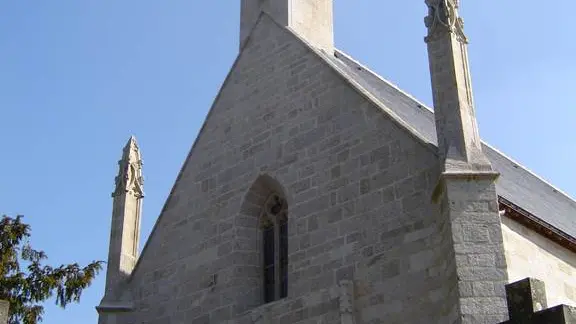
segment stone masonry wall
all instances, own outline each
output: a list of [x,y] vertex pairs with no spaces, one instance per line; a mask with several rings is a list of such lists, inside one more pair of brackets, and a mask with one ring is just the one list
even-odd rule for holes
[[[378,108],[359,95],[321,59],[292,35],[264,16],[229,75],[144,251],[131,283],[136,311],[119,317],[120,323],[337,323],[339,311],[333,292],[341,280],[352,280],[354,284],[354,306],[357,324],[400,323],[444,323],[454,305],[445,305],[448,297],[446,266],[447,243],[438,233],[447,226],[439,221],[439,207],[431,203],[432,191],[437,181],[438,171],[435,153],[393,122]],[[260,252],[257,209],[245,207],[252,191],[282,189],[288,201],[289,235],[289,298],[267,305],[260,305]],[[263,174],[274,185],[261,184]]]
[[547,239],[539,234],[506,217],[502,217],[502,228],[504,240],[504,245],[510,283],[528,277],[536,278],[546,282],[546,290],[549,308],[561,304],[576,305],[576,255],[572,252]]
[[446,173],[445,178],[445,193],[443,201],[443,213],[450,218],[451,232],[458,284],[459,314],[460,320],[456,322],[466,324],[487,323],[499,323],[508,319],[504,287],[507,282],[507,276],[500,217],[498,213],[497,195],[493,176],[481,178],[478,174],[472,177]]

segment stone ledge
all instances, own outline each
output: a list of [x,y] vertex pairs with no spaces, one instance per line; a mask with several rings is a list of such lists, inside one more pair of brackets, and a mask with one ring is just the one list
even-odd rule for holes
[[96,310],[97,310],[99,314],[104,313],[113,313],[126,312],[130,312],[134,310],[134,308],[133,304],[129,303],[105,303],[107,304],[102,304],[98,306],[96,306]]
[[576,323],[576,307],[570,306],[563,304],[557,306],[539,311],[533,314],[526,318],[518,320],[509,320],[499,324],[571,324]]
[[500,173],[495,171],[467,170],[462,170],[458,171],[446,171],[442,172],[432,194],[431,201],[436,204],[439,203],[440,199],[444,194],[444,185],[447,180],[463,180],[467,181],[478,180],[488,180],[495,181],[500,175]]
[[[301,311],[308,308],[315,308],[327,303],[332,305],[333,309],[330,309],[339,313],[339,319],[338,324],[352,324],[356,323],[355,314],[354,289],[354,281],[350,280],[343,280],[329,288],[319,290],[307,293],[301,296],[284,298],[270,303],[260,305],[241,314],[240,318],[246,317],[254,323],[260,324],[265,323],[271,323],[273,320],[282,318],[286,320],[292,315],[291,321],[294,322],[306,319],[308,315],[300,317],[297,313],[304,314]],[[327,312],[329,309],[321,307],[317,315],[312,314],[312,317],[321,315]]]
[[475,180],[494,180],[499,177],[500,173],[493,171],[482,171],[466,170],[464,171],[446,171],[441,174],[441,179],[454,179]]

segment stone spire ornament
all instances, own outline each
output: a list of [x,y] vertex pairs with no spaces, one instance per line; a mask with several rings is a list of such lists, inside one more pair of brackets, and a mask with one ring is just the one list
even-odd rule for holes
[[463,19],[458,16],[459,0],[425,0],[426,5],[428,6],[429,12],[427,17],[425,17],[425,24],[428,29],[428,34],[425,39],[426,42],[430,41],[444,33],[453,33],[457,35],[460,41],[467,43],[468,41],[464,33],[463,26],[464,26]]
[[118,161],[119,169],[118,175],[115,179],[115,189],[111,196],[114,197],[124,194],[131,194],[138,198],[144,197],[143,187],[142,166],[142,161],[138,145],[134,136],[131,136],[124,148],[121,160]]
[[467,48],[468,40],[464,33],[463,22],[458,13],[459,0],[425,0],[428,10],[428,15],[425,19],[425,24],[428,30],[425,40],[427,44],[432,85],[437,134],[438,138],[438,152],[444,161],[444,168],[461,171],[470,169],[488,171],[492,170],[490,163],[483,153],[475,112]]
[[122,157],[118,162],[119,167],[118,174],[115,178],[115,188],[112,194],[113,200],[111,226],[109,252],[108,256],[106,280],[106,290],[104,298],[99,308],[99,312],[106,312],[107,308],[101,305],[111,305],[117,297],[118,288],[131,274],[138,260],[142,204],[144,195],[143,188],[142,163],[141,154],[135,138],[131,136],[123,149]]
[[[438,143],[438,154],[442,172],[431,199],[440,205],[441,219],[449,225],[444,233],[444,241],[454,242],[446,252],[447,264],[446,274],[450,277],[452,295],[446,305],[454,305],[445,311],[451,316],[445,322],[465,324],[499,322],[507,319],[506,298],[503,287],[508,280],[495,182],[498,176],[484,153],[478,129],[474,106],[467,48],[468,40],[464,33],[462,20],[458,15],[459,2],[455,0],[424,0],[429,9],[425,22],[428,32],[425,41],[427,45]],[[477,279],[477,274],[492,274],[482,279],[482,284],[494,288],[489,291],[470,289]],[[468,262],[480,258],[495,260],[494,264]],[[478,234],[487,239],[481,241],[477,240]]]

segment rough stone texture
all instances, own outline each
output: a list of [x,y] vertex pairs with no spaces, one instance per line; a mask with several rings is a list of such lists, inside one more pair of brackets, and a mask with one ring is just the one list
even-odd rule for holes
[[564,305],[558,305],[558,306],[539,312],[533,315],[531,321],[527,322],[511,322],[505,324],[571,324],[576,324],[576,308],[570,306]]
[[[483,141],[482,149],[489,159],[493,167],[500,175],[496,183],[498,195],[516,204],[545,222],[554,226],[572,236],[576,238],[576,221],[573,216],[576,212],[576,201],[528,170],[520,163],[503,154]],[[437,137],[434,112],[423,103],[366,67],[340,51],[336,50],[335,55],[327,58],[339,67],[341,73],[370,93],[400,120],[410,127],[412,132],[424,141],[435,147],[437,143]]]
[[506,285],[506,290],[510,319],[502,324],[565,324],[576,323],[576,308],[562,304],[552,308],[547,308],[546,302],[545,283],[533,278],[525,278],[525,279]]
[[453,32],[438,32],[436,38],[427,40],[427,45],[434,106],[436,110],[435,118],[438,143],[438,152],[445,161],[446,169],[490,169],[490,163],[483,152],[477,124],[472,95],[471,81],[467,51],[467,45]]
[[[355,288],[354,306],[357,323],[446,323],[454,306],[446,302],[450,293],[446,271],[446,244],[442,245],[438,208],[430,199],[439,171],[436,154],[350,87],[344,80],[290,33],[264,16],[251,37],[259,41],[248,42],[225,83],[184,167],[129,283],[135,307],[134,313],[118,315],[118,323],[247,323],[258,322],[303,323],[335,323],[339,322],[338,282],[353,279]],[[286,195],[289,208],[289,298],[262,306],[258,222],[258,203],[268,192],[280,190]]]
[[533,278],[528,278],[506,285],[506,293],[509,317],[512,320],[519,321],[527,318],[536,312],[547,308],[547,302],[544,282],[538,280]]
[[123,150],[122,158],[118,162],[119,168],[119,172],[116,178],[116,188],[112,194],[113,200],[113,204],[110,239],[106,279],[106,298],[114,298],[116,286],[122,283],[131,273],[137,261],[140,231],[140,221],[143,193],[141,171],[141,156],[138,146],[134,137],[130,137]]
[[444,232],[446,236],[450,235],[454,257],[447,270],[452,276],[451,285],[456,284],[452,297],[458,299],[455,321],[459,323],[496,323],[507,319],[507,312],[504,286],[507,281],[506,267],[500,221],[494,183],[493,179],[471,179],[459,177],[455,177],[444,180],[444,192],[442,200],[442,213],[448,225]]
[[502,216],[502,226],[508,275],[511,282],[527,277],[533,277],[546,281],[546,287],[549,306],[555,306],[561,304],[576,305],[576,257],[574,253],[547,239],[539,234],[508,218]]
[[105,294],[100,303],[96,308],[99,314],[99,324],[115,324],[116,312],[130,310],[130,302],[126,303],[125,299],[131,300],[125,287],[126,281],[131,275],[138,259],[138,251],[140,232],[140,221],[143,193],[142,161],[140,152],[135,139],[132,135],[123,149],[122,157],[118,162],[118,174],[115,179],[115,188],[112,194],[113,200],[112,216],[108,257],[106,279]]
[[9,316],[8,318],[9,312],[9,302],[5,300],[0,300],[0,324],[7,324],[8,322]]
[[[421,136],[369,92],[357,88],[332,53],[306,33],[321,27],[288,25],[274,12],[275,22],[266,14],[242,19],[245,33],[246,21],[256,22],[224,84],[190,153],[132,275],[126,284],[122,300],[129,303],[113,306],[132,311],[99,318],[101,324],[206,323],[358,323],[496,323],[507,319],[504,285],[507,273],[494,179],[483,177],[440,177],[442,166],[434,145],[427,145]],[[259,217],[263,202],[273,191],[287,199],[289,226],[289,290],[287,298],[263,306]],[[476,156],[473,149],[482,147],[469,117],[460,115],[443,122],[441,139],[454,130],[466,135],[458,140],[461,147],[470,151],[466,163],[476,164],[469,170],[489,170],[489,163]],[[443,70],[446,48],[431,48],[431,58],[438,56],[439,61],[432,64],[434,89],[437,96],[462,95],[463,75],[458,75],[457,86],[447,77],[465,59],[465,54],[451,62],[451,71]],[[265,4],[288,15],[295,14],[282,7],[290,1],[266,0]],[[470,104],[466,113],[474,115],[470,97],[447,98],[449,104]],[[432,202],[439,187],[441,191],[439,205]],[[346,288],[354,294],[344,298],[341,294]],[[299,0],[300,5],[312,5],[309,0]]]
[[439,157],[442,162],[443,172],[433,199],[441,203],[443,248],[446,252],[445,271],[449,276],[449,305],[454,305],[449,320],[456,323],[494,323],[507,319],[507,313],[504,286],[507,280],[501,225],[499,217],[495,181],[498,174],[492,170],[491,164],[483,152],[475,115],[467,50],[467,43],[458,14],[458,1],[425,1],[429,7],[429,16],[424,20],[428,29],[427,44],[435,113]]
[[434,105],[439,158],[442,162],[443,172],[433,199],[440,202],[442,219],[446,227],[442,230],[444,246],[449,251],[445,270],[450,276],[450,304],[456,305],[451,311],[450,321],[457,323],[494,323],[507,319],[506,299],[503,288],[507,280],[501,225],[499,217],[495,181],[498,175],[492,168],[491,163],[483,152],[475,114],[467,49],[467,40],[464,34],[462,21],[458,14],[458,1],[426,1],[430,14],[424,19],[429,32],[425,39],[427,45]]

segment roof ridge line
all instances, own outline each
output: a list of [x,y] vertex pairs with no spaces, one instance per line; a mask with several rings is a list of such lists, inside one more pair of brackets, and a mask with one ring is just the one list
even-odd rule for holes
[[562,194],[572,202],[576,204],[576,200],[568,194],[540,176],[520,163],[504,153],[493,146],[489,144],[482,140],[482,144],[483,144],[510,161],[516,165],[521,168],[532,176],[553,189],[558,193]]
[[[352,62],[383,82],[387,83],[389,85],[424,108],[425,108],[433,114],[435,112],[429,107],[424,104],[412,95],[403,90],[395,84],[379,75],[379,74],[373,71],[352,57],[348,54],[338,49],[335,49],[335,53],[344,57],[348,60]],[[522,164],[517,161],[513,159],[485,141],[481,139],[482,144],[483,144],[521,168],[532,176],[550,187],[558,193],[560,193],[573,202],[576,203],[576,199],[572,197],[568,194],[540,176]]]
[[[164,201],[152,228],[149,233],[139,254],[133,269],[127,279],[128,282],[133,279],[142,262],[144,255],[148,248],[149,244],[159,225],[160,221],[163,217],[169,204],[172,200],[173,195],[176,191],[176,187],[183,175],[183,173],[189,162],[200,138],[205,129],[207,123],[217,102],[221,95],[222,91],[227,84],[230,77],[235,67],[239,62],[245,48],[252,38],[252,30],[245,40],[244,46],[241,47],[234,60],[224,79],[221,83],[214,98],[210,104],[210,106],[188,152],[178,172],[170,190]],[[257,20],[253,27],[254,30],[264,15],[269,16],[265,12],[261,12],[257,19]]]
[[383,82],[387,83],[390,86],[418,104],[429,111],[434,113],[433,109],[429,107],[414,96],[402,89],[397,85],[391,81],[387,79],[383,78],[383,77],[360,62],[352,57],[352,56],[338,49],[335,49],[335,54],[342,55],[347,59],[365,70]]
[[[337,51],[336,49],[331,53],[327,53],[325,50],[316,48],[307,41],[288,26],[282,26],[272,19],[271,20],[272,22],[282,29],[286,30],[302,43],[311,53],[313,53],[328,66],[346,83],[354,89],[358,94],[371,103],[387,115],[399,126],[405,130],[427,149],[431,149],[427,144],[433,144],[415,128],[407,122],[386,105],[369,90],[364,87],[351,77],[348,73],[333,61],[326,56],[334,56]],[[436,154],[435,150],[432,151]]]

